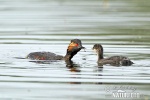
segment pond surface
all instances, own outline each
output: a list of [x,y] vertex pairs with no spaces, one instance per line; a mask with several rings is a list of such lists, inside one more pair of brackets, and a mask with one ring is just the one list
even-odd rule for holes
[[[150,100],[149,90],[150,91],[150,48],[150,15],[149,8],[150,0],[76,0],[12,0],[14,1],[6,0],[0,0],[0,67],[0,100],[77,100],[119,100],[125,98],[115,95],[118,93],[125,93],[131,95],[125,99],[144,100]],[[75,66],[72,68],[67,68],[64,61],[56,61],[45,64],[35,63],[28,59],[16,59],[16,57],[25,58],[30,52],[39,51],[49,51],[61,55],[65,55],[67,47],[70,42],[70,39],[78,38],[82,40],[83,46],[87,48],[85,53],[82,49],[72,60]],[[103,68],[98,67],[97,62],[97,55],[91,49],[95,43],[99,43],[103,45],[104,49],[104,56],[107,57],[115,55],[121,55],[128,56],[135,63],[131,66],[123,66],[119,67],[104,65]],[[130,96],[134,93],[133,97]]]

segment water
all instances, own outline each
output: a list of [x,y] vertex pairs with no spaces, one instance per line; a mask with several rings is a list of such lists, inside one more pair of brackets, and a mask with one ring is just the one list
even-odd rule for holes
[[[45,0],[12,0],[14,1],[6,0],[0,0],[0,53],[1,51],[0,60],[0,100],[52,100],[102,100],[123,99],[115,96],[115,93],[119,90],[128,93],[136,93],[136,97],[129,99],[149,100],[150,98],[149,91],[150,77],[150,58],[149,54],[150,48],[150,28],[149,30],[150,25],[149,0],[126,0],[122,1],[118,0],[69,0],[53,0],[49,1]],[[70,40],[76,38],[81,39],[83,44],[86,48],[86,53],[83,49],[73,58],[74,68],[67,68],[64,61],[51,62],[46,64],[35,63],[28,59],[17,59],[14,57],[20,57],[25,58],[30,52],[39,51],[50,51],[57,54],[65,55],[67,46],[70,42]],[[117,67],[106,65],[101,68],[96,64],[97,56],[91,49],[95,43],[101,43],[104,48],[104,56],[106,57],[114,55],[121,55],[128,56],[135,64],[128,66]]]

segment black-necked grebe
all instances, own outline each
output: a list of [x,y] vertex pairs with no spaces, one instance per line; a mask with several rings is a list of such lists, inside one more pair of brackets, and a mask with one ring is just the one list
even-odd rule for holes
[[133,62],[128,58],[124,56],[113,56],[108,58],[104,58],[103,55],[103,49],[102,45],[98,44],[96,44],[93,46],[93,50],[95,50],[98,56],[98,60],[97,63],[103,65],[108,64],[116,66],[122,65],[123,66],[129,66],[133,64]]
[[33,52],[27,55],[27,58],[34,60],[67,60],[65,61],[70,60],[71,60],[74,55],[78,53],[76,52],[78,52],[82,49],[84,49],[84,46],[83,48],[81,40],[77,39],[73,39],[69,45],[67,49],[66,55],[65,56],[57,55],[53,53],[49,52]]

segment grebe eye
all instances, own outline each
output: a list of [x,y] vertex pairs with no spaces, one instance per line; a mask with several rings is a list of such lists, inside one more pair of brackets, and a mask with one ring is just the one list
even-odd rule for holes
[[76,46],[78,46],[78,43],[76,43]]

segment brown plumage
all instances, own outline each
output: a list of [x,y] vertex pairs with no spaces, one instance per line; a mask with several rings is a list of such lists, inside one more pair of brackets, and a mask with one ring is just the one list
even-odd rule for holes
[[76,52],[78,52],[85,47],[82,46],[82,44],[81,40],[77,39],[73,39],[69,45],[67,49],[66,55],[64,56],[59,55],[49,52],[33,52],[27,55],[27,58],[34,60],[71,60],[74,55],[78,53]]
[[102,45],[98,44],[96,44],[93,46],[93,50],[95,50],[98,56],[98,60],[97,63],[102,65],[109,64],[115,66],[119,66],[120,65],[125,66],[129,66],[133,64],[133,62],[128,58],[124,56],[113,56],[108,58],[104,58],[103,55],[103,49]]

